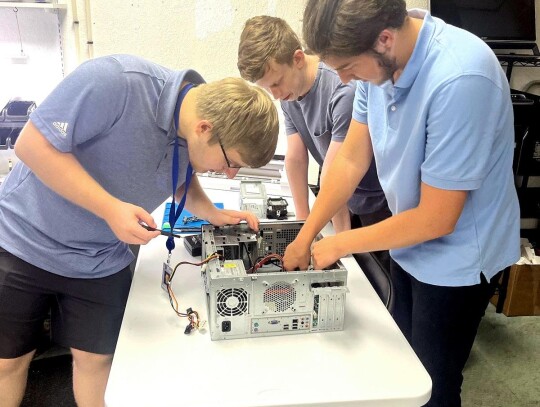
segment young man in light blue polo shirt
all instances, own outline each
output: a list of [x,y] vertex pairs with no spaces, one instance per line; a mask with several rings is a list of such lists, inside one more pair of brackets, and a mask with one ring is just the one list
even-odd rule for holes
[[429,406],[459,406],[463,368],[470,352],[478,326],[501,271],[519,258],[519,211],[512,170],[514,136],[509,84],[493,52],[477,37],[418,10],[407,13],[404,0],[367,1],[363,0],[337,0],[333,2],[309,0],[304,15],[304,37],[308,46],[339,73],[342,82],[358,79],[353,116],[348,135],[326,176],[341,182],[326,183],[321,190],[311,213],[297,239],[288,248],[284,259],[286,268],[307,267],[312,240],[334,212],[351,194],[372,158],[376,160],[379,177],[393,216],[378,224],[324,239],[314,244],[311,253],[316,267],[324,267],[347,253],[389,249],[393,259],[392,278],[396,289],[394,318],[432,377],[433,389]]
[[172,195],[192,213],[216,225],[233,224],[245,219],[256,230],[258,220],[248,212],[217,209],[203,191],[194,172],[219,171],[232,178],[242,166],[258,167],[266,164],[275,152],[279,127],[277,111],[270,97],[262,90],[236,77],[206,84],[201,76],[193,70],[174,71],[134,56],[116,55],[87,61],[63,80],[33,113],[18,139],[15,150],[21,160],[0,187],[0,406],[5,407],[18,406],[23,397],[28,369],[49,310],[54,341],[72,350],[74,364],[73,377],[75,399],[79,406],[103,406],[106,384],[131,281],[129,265],[134,258],[127,244],[145,244],[160,233],[140,227],[142,222],[155,229],[156,224],[150,213]]

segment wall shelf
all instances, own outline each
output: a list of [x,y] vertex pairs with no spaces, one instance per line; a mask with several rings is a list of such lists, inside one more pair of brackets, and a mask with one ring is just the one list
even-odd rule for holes
[[[514,67],[540,67],[540,55],[533,55],[511,54],[496,54],[497,57],[502,66],[507,68],[506,73],[507,78],[510,82],[511,75]],[[536,47],[536,53],[538,50]]]
[[68,5],[55,2],[51,2],[47,3],[43,2],[38,2],[34,3],[30,2],[6,2],[0,1],[0,8],[15,8],[19,9],[26,8],[51,9],[66,9]]
[[536,56],[532,55],[528,56],[524,55],[515,55],[510,54],[506,55],[496,55],[503,66],[508,65],[508,63],[512,63],[516,66],[531,67],[536,67],[540,66],[540,56]]

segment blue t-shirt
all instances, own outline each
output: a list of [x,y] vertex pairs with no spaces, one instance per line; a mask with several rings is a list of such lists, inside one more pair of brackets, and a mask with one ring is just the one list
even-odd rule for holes
[[[289,136],[296,133],[300,134],[305,146],[320,166],[322,165],[331,141],[343,142],[349,127],[352,113],[355,90],[355,83],[342,84],[336,72],[321,62],[319,65],[315,81],[309,92],[300,100],[280,102],[284,114],[286,134]],[[375,161],[373,160],[364,178],[349,201],[348,206],[353,213],[361,215],[375,212],[387,207],[386,201],[377,176]]]
[[412,10],[410,16],[425,18],[414,50],[402,74],[394,85],[389,81],[380,86],[358,82],[352,119],[368,124],[378,168],[379,177],[393,215],[418,206],[421,182],[440,189],[469,191],[464,208],[453,233],[424,243],[391,251],[392,257],[408,272],[417,279],[426,283],[445,286],[465,286],[479,283],[481,272],[489,279],[499,271],[515,262],[519,257],[519,210],[512,172],[514,136],[512,107],[508,82],[493,51],[479,38],[463,30],[447,24],[423,11]]
[[[197,73],[190,70],[176,72],[134,56],[116,55],[91,60],[83,64],[64,79],[32,114],[30,120],[57,150],[72,153],[91,176],[108,192],[119,199],[142,207],[150,213],[172,194],[172,154],[176,133],[173,123],[174,110],[182,82],[203,83],[203,78]],[[99,278],[115,273],[127,266],[134,259],[127,244],[119,241],[104,220],[63,198],[44,185],[27,166],[19,162],[0,187],[0,246],[29,263],[59,275],[80,278]],[[179,139],[179,183],[184,182],[189,161],[187,146],[184,139]]]

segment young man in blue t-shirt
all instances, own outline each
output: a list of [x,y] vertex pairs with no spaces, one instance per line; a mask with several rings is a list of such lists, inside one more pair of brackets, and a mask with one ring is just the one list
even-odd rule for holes
[[[320,61],[317,56],[305,53],[296,34],[284,20],[270,16],[257,16],[246,21],[240,40],[238,55],[238,67],[242,77],[264,88],[280,101],[285,120],[285,126],[287,137],[287,149],[285,161],[286,172],[294,202],[297,219],[306,219],[309,213],[308,198],[308,151],[321,167],[321,186],[325,183],[327,171],[344,140],[350,123],[355,89],[354,83],[342,84],[336,72]],[[374,161],[372,162],[365,177],[357,186],[351,198],[334,214],[332,221],[335,231],[340,232],[351,228],[350,211],[358,216],[363,226],[370,225],[390,216],[385,197],[378,180]]]
[[51,308],[52,340],[72,350],[74,364],[73,377],[75,399],[80,406],[103,406],[106,384],[131,281],[129,265],[134,259],[127,244],[145,244],[160,233],[140,227],[142,222],[153,228],[158,227],[150,213],[174,193],[176,203],[185,199],[185,207],[195,215],[216,225],[235,224],[244,219],[255,230],[259,221],[251,213],[217,209],[203,191],[194,172],[219,171],[232,178],[242,166],[258,167],[266,164],[275,152],[279,128],[276,108],[267,93],[236,77],[206,84],[201,76],[193,70],[174,71],[134,56],[115,55],[87,61],[63,80],[33,113],[18,139],[14,150],[21,160],[0,187],[0,405],[4,407],[18,406],[23,397],[28,367],[34,354],[44,320]]
[[[284,259],[286,269],[306,267],[312,254],[316,267],[324,267],[347,253],[390,249],[392,279],[396,290],[393,316],[432,378],[433,390],[429,406],[459,406],[462,372],[483,314],[501,271],[519,258],[519,211],[512,170],[514,135],[509,85],[495,55],[483,41],[468,32],[446,24],[423,10],[407,11],[404,0],[342,0],[330,1],[309,0],[304,15],[304,36],[307,46],[337,71],[343,82],[358,80],[353,113],[349,134],[328,172],[329,182],[323,185],[312,211],[298,237],[287,249]],[[377,162],[379,177],[393,216],[375,225],[343,233],[314,243],[310,254],[310,246],[316,234],[347,199],[366,172],[372,158]]]

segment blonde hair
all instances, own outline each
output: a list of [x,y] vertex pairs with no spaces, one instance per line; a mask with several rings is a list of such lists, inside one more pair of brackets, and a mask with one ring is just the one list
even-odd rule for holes
[[302,48],[299,38],[289,25],[283,20],[279,18],[264,15],[250,18],[246,22],[240,40],[237,65],[241,76],[245,79],[251,82],[255,82],[262,78],[266,73],[269,60],[273,59],[279,64],[286,64],[290,66],[292,64],[295,51]]
[[212,135],[209,143],[214,144],[221,142],[224,149],[233,148],[237,150],[245,164],[251,167],[260,167],[266,165],[274,155],[277,144],[279,129],[277,109],[267,93],[239,78],[226,78],[218,81],[200,85],[196,103],[196,111],[199,118],[212,123]]

